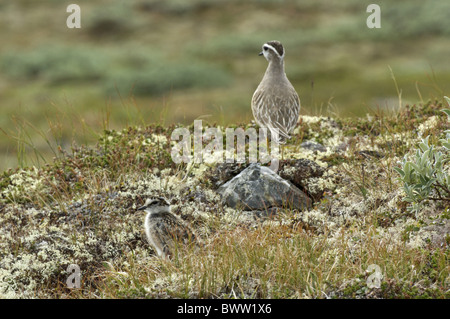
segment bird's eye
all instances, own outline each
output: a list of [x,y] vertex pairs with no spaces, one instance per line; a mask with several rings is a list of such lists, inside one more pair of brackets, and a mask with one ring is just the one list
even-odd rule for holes
[[263,50],[266,51],[268,50],[268,47],[263,47]]

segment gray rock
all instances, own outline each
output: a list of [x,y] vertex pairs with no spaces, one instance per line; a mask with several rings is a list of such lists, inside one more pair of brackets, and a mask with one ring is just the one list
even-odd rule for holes
[[314,151],[322,152],[326,152],[327,150],[327,148],[321,144],[310,141],[306,141],[302,143],[300,145],[302,148]]
[[270,169],[259,164],[251,164],[250,166],[226,183],[219,187],[218,193],[222,195],[222,201],[231,207],[236,208],[238,207],[247,210],[266,210],[272,207],[286,207],[301,210],[311,207],[311,199],[299,189],[290,182],[285,180],[279,176]]
[[433,224],[425,227],[421,230],[430,240],[431,244],[436,247],[447,247],[449,244],[448,239],[450,235],[450,219],[440,219],[434,221]]

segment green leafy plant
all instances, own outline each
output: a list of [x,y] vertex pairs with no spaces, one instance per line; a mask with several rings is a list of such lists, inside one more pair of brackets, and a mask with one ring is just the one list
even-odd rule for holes
[[[410,203],[408,210],[415,213],[419,211],[427,201],[431,200],[445,202],[450,202],[450,179],[448,163],[450,160],[450,130],[445,130],[445,138],[440,139],[441,147],[437,145],[430,145],[429,140],[429,136],[425,137],[419,144],[415,154],[411,160],[405,155],[399,167],[394,168],[400,176],[405,194],[404,201]],[[450,122],[450,109],[444,109],[443,111],[448,117]],[[450,106],[450,99],[445,97],[445,98]]]

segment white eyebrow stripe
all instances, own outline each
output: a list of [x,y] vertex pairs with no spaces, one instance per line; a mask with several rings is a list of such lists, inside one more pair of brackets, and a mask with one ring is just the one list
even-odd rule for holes
[[264,47],[267,47],[276,53],[276,54],[279,58],[280,56],[277,50],[272,46],[268,44],[264,44],[263,48]]

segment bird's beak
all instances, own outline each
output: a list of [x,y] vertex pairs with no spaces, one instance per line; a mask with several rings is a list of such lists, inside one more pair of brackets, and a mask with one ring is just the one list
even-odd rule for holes
[[136,209],[139,211],[142,210],[145,210],[146,206],[142,206]]
[[262,51],[258,54],[259,56],[263,55],[263,51]]

